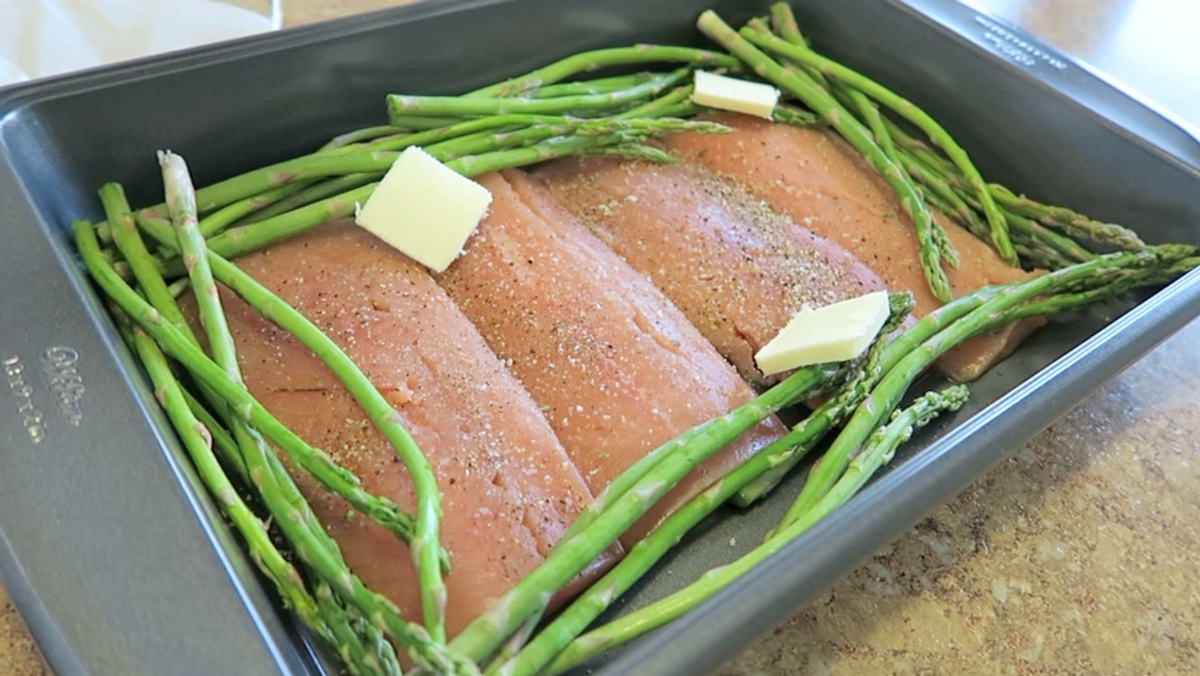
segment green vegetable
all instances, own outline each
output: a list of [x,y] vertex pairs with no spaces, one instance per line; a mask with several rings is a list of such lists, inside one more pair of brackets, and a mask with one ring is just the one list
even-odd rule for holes
[[991,233],[993,245],[1002,258],[1014,265],[1018,262],[1009,237],[1007,223],[997,207],[987,186],[966,153],[940,125],[914,104],[866,77],[810,50],[787,42],[777,37],[752,30],[744,30],[740,33],[745,39],[764,49],[792,60],[818,69],[827,77],[841,82],[881,103],[928,134],[935,144],[944,151],[974,190],[982,205]]
[[941,412],[957,410],[967,398],[967,389],[959,384],[939,393],[930,393],[916,400],[911,407],[897,414],[890,423],[878,431],[854,459],[847,471],[833,488],[813,507],[787,529],[729,565],[710,570],[697,581],[675,593],[577,638],[540,674],[558,674],[612,648],[623,644],[681,615],[712,595],[775,553],[855,495],[878,469],[891,460],[897,447],[911,436],[913,430],[926,424]]
[[756,74],[774,83],[825,118],[828,123],[867,159],[899,196],[903,207],[913,221],[920,248],[919,258],[923,273],[934,296],[944,302],[951,300],[952,296],[948,281],[941,265],[941,249],[934,239],[931,214],[914,186],[875,142],[865,128],[831,96],[805,74],[785,69],[722,21],[716,13],[710,10],[703,13],[697,21],[697,27],[709,37],[729,50],[753,69]]
[[650,454],[651,461],[637,463],[628,471],[639,476],[630,482],[620,478],[612,483],[625,490],[610,489],[579,517],[589,521],[585,527],[573,527],[571,536],[561,539],[542,564],[520,581],[480,617],[467,626],[450,644],[451,648],[479,662],[489,659],[526,620],[541,609],[552,594],[571,580],[610,545],[660,498],[693,468],[773,413],[801,399],[823,384],[830,374],[828,364],[800,369],[761,395],[723,416],[711,420],[684,433],[684,441],[672,441]]
[[739,70],[741,65],[737,59],[722,53],[684,47],[649,45],[634,46],[594,50],[573,55],[523,75],[474,91],[464,96],[471,97],[512,97],[558,82],[578,73],[595,70],[606,67],[659,62],[682,63],[701,68],[714,69]]
[[683,68],[664,75],[657,76],[627,89],[608,93],[537,99],[464,97],[450,96],[415,96],[390,94],[386,97],[390,123],[400,126],[404,117],[410,115],[442,115],[454,117],[475,117],[514,114],[568,114],[582,116],[587,113],[609,111],[653,96],[677,84],[690,75],[690,69]]

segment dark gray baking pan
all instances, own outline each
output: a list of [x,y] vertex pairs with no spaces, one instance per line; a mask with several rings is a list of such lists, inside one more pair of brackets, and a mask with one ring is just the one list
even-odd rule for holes
[[[422,4],[7,89],[0,97],[0,374],[0,575],[58,675],[317,674],[322,662],[273,603],[205,494],[73,257],[66,226],[75,217],[99,217],[94,191],[103,181],[122,181],[136,203],[157,202],[154,151],[168,147],[186,155],[200,184],[306,151],[336,133],[382,120],[384,94],[391,91],[446,93],[468,90],[584,49],[638,42],[699,43],[691,24],[710,5],[734,23],[765,11],[767,0],[464,1]],[[927,107],[973,154],[985,175],[1031,195],[1134,227],[1150,241],[1200,242],[1200,146],[1188,133],[1027,36],[987,21],[949,1],[929,0],[914,4],[870,0],[810,1],[796,7],[818,47],[882,80]],[[1200,274],[1192,274],[1134,306],[1106,308],[1048,328],[975,385],[971,406],[915,439],[889,471],[843,509],[688,617],[597,664],[604,674],[701,674],[715,668],[1200,312]],[[706,526],[625,601],[625,608],[644,602],[750,547],[784,506],[786,495],[743,513],[728,512]]]

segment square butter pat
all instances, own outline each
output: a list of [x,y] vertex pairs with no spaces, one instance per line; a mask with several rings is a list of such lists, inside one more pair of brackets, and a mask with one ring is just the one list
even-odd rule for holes
[[797,313],[782,330],[755,355],[756,363],[765,376],[813,364],[844,361],[857,358],[868,348],[889,316],[888,292],[880,291],[812,310],[805,309]]
[[694,78],[694,89],[691,99],[695,104],[771,119],[775,107],[780,97],[780,91],[771,85],[737,79],[703,71],[696,71]]
[[356,213],[355,222],[393,247],[434,271],[442,272],[462,253],[464,245],[486,213],[493,197],[486,188],[448,168],[419,147],[410,146],[399,155],[372,194]]

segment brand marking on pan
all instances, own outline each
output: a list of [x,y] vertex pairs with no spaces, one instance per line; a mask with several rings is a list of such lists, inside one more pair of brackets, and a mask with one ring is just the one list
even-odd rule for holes
[[78,427],[82,423],[84,411],[83,403],[86,390],[83,379],[77,368],[81,358],[80,352],[73,348],[62,344],[43,349],[41,356],[41,365],[59,412],[67,424]]
[[16,414],[21,425],[32,443],[37,444],[42,442],[46,435],[46,423],[45,416],[37,407],[33,399],[34,393],[33,386],[29,383],[25,366],[18,355],[13,355],[0,361],[0,365],[3,369],[5,382],[16,403]]
[[976,15],[974,21],[985,28],[984,40],[991,44],[997,51],[1021,65],[1031,67],[1041,64],[1045,64],[1059,71],[1065,71],[1068,67],[1067,63],[1040,48],[986,17],[981,15]]

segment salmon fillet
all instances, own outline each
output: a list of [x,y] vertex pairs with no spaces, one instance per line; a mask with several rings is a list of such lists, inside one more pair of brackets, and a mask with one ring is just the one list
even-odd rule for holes
[[[443,498],[442,543],[451,557],[452,572],[445,578],[448,590],[447,631],[453,636],[539,563],[592,495],[531,397],[488,348],[476,330],[420,266],[351,223],[341,221],[238,260],[241,267],[315,323],[347,353],[396,408],[405,425],[433,467]],[[412,484],[406,469],[352,397],[321,362],[289,334],[275,327],[226,290],[222,295],[248,387],[264,406],[296,433],[359,476],[365,489],[411,510],[416,506]],[[407,547],[389,532],[352,511],[348,504],[298,475],[299,486],[340,547],[350,568],[370,587],[396,602],[406,618],[420,620],[418,585]]]
[[776,382],[788,374],[764,376],[754,363],[754,354],[772,339],[804,305],[818,307],[885,288],[878,276],[843,249],[797,225],[738,186],[695,163],[660,165],[643,162],[598,158],[560,161],[539,169],[535,174],[561,203],[634,268],[649,277],[719,351],[736,366],[743,377],[762,386]]
[[[718,115],[714,119],[736,130],[728,135],[674,134],[663,139],[668,151],[732,179],[809,230],[843,247],[877,273],[892,291],[910,290],[916,298],[916,315],[925,315],[942,304],[931,294],[918,262],[919,249],[910,219],[904,212],[895,193],[866,161],[833,132],[774,123],[742,115]],[[960,254],[960,269],[946,271],[954,296],[965,295],[987,285],[1026,280],[1036,275],[1009,266],[986,244],[940,214],[934,215]],[[968,341],[943,356],[938,365],[949,376],[960,381],[972,381],[1013,350],[1030,333],[1045,322],[1038,317],[1004,327],[997,332]]]
[[[477,178],[494,195],[490,213],[467,246],[467,252],[437,279],[545,411],[552,427],[595,494],[641,457],[694,425],[723,414],[753,397],[753,391],[653,285],[618,257],[551,198],[544,188],[522,172],[512,171]],[[703,464],[664,497],[622,539],[627,545],[641,538],[665,516],[785,431],[773,416]]]

